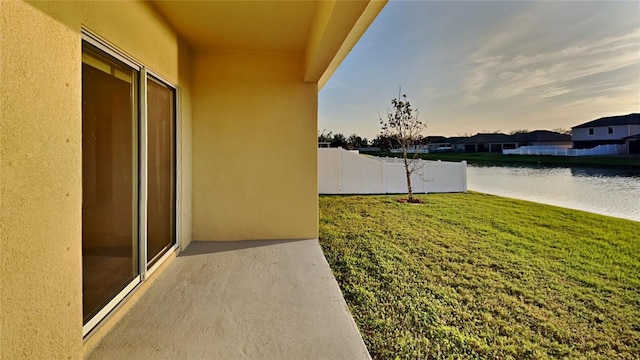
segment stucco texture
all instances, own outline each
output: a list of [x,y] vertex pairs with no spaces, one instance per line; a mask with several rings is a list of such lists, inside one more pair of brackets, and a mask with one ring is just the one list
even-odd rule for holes
[[316,152],[317,104],[317,84],[303,82],[303,56],[244,52],[195,50],[193,56],[192,87],[193,115],[193,240],[301,239],[317,237],[317,156]]
[[[169,80],[180,85],[181,77],[189,76],[186,68],[179,72],[180,62],[189,62],[188,55],[178,56],[180,45],[177,37],[145,2],[38,2],[0,1],[0,55],[2,112],[0,127],[1,178],[0,299],[0,357],[4,359],[39,358],[55,359],[83,357],[82,322],[81,243],[81,125],[81,30],[83,26],[104,38]],[[189,123],[185,118],[183,134],[188,138]]]
[[180,152],[179,167],[179,184],[180,190],[179,207],[180,248],[183,249],[189,245],[192,239],[192,118],[191,85],[191,52],[188,45],[182,40],[178,41],[178,64],[179,104],[179,125],[178,140]]
[[[110,328],[103,325],[83,342],[82,333],[82,138],[81,30],[87,30],[179,88],[179,205],[180,245],[184,249],[192,239],[203,240],[317,239],[317,76],[327,77],[344,56],[329,56],[337,52],[344,55],[362,32],[351,29],[372,21],[382,5],[368,6],[370,14],[353,23],[365,4],[333,1],[314,23],[311,50],[294,55],[286,54],[194,48],[183,41],[147,1],[24,1],[0,0],[0,205],[0,359],[38,358],[57,359],[78,358]],[[141,294],[139,290],[127,302]]]

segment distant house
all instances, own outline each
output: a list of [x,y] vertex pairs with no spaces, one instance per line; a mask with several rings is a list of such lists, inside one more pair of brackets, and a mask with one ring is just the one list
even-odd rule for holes
[[420,152],[440,152],[447,151],[470,152],[493,152],[500,153],[504,150],[515,149],[522,146],[547,146],[566,147],[568,148],[572,146],[571,136],[569,135],[546,130],[538,130],[526,133],[520,133],[509,135],[501,133],[481,133],[468,137],[458,137],[428,136],[423,139],[413,147]]
[[513,143],[509,135],[500,133],[479,133],[470,137],[464,137],[452,143],[453,147],[455,151],[474,152],[501,152],[503,148],[513,149],[517,147],[517,143]]
[[448,151],[452,150],[452,146],[451,142],[453,138],[449,138],[442,136],[427,136],[421,140],[420,146],[423,148],[427,148],[430,152],[437,152]]
[[638,138],[640,134],[640,113],[633,113],[626,115],[604,117],[578,125],[572,128],[572,139],[574,148],[578,149],[591,148],[601,145],[610,144],[625,144],[628,153],[640,153],[640,146]]
[[[408,150],[409,153],[419,152],[420,153],[452,151],[451,139],[459,139],[457,138],[448,138],[444,136],[426,136],[415,142]],[[395,144],[391,150],[391,152],[401,152],[401,148],[399,144]],[[360,150],[363,151],[368,151],[366,150]]]
[[[414,146],[408,151],[411,152],[419,152],[424,153],[439,152],[443,152],[452,151],[453,147],[452,142],[459,140],[462,137],[449,137],[441,136],[435,135],[437,136],[427,136],[418,140]],[[392,152],[399,151],[399,145],[396,145],[392,151]]]
[[521,145],[520,146],[567,146],[572,146],[571,135],[567,134],[558,133],[553,131],[545,130],[537,130],[531,132],[525,133],[521,133],[512,135],[513,139],[518,141]]
[[624,138],[626,146],[627,152],[627,154],[640,154],[640,134],[636,134],[636,135],[629,136]]
[[547,130],[537,130],[526,133],[519,133],[510,135],[499,133],[480,133],[470,137],[459,138],[451,141],[452,145],[454,151],[475,152],[497,152],[501,153],[504,150],[515,149],[522,146],[571,146],[571,136]]

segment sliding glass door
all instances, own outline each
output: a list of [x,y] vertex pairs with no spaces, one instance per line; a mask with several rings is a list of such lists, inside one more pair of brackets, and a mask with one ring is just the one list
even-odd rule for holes
[[82,216],[83,333],[87,333],[154,268],[169,251],[176,248],[176,204],[177,200],[176,145],[176,89],[144,68],[91,37],[82,42],[82,185],[83,191]]
[[176,192],[175,169],[175,90],[154,77],[149,76],[147,80],[147,132],[148,156],[147,167],[148,171],[147,234],[147,260],[148,266],[152,266],[162,255],[176,243],[176,229],[175,196]]
[[94,316],[112,299],[139,275],[137,222],[138,212],[137,202],[138,194],[137,170],[138,166],[138,121],[137,94],[139,71],[89,44],[83,44],[82,83],[82,179],[83,199],[82,206],[83,318],[85,323]]

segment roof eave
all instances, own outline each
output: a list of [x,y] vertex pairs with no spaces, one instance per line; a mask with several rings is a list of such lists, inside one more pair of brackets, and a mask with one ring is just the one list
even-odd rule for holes
[[318,90],[320,90],[332,75],[386,4],[388,0],[354,1],[339,1],[333,0],[320,2],[315,14],[305,54],[305,66],[304,81],[318,83]]

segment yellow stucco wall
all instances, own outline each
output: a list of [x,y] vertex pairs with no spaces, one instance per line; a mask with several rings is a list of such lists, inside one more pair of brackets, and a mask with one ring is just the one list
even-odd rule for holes
[[[81,42],[80,29],[84,26],[174,83],[187,89],[181,95],[183,156],[190,156],[189,56],[185,45],[146,2],[38,2],[0,1],[0,94],[2,109],[0,128],[0,184],[1,188],[0,237],[0,357],[4,359],[39,358],[55,359],[83,357],[81,287]],[[182,179],[182,199],[190,198],[190,179]],[[183,224],[189,222],[190,203],[183,205]],[[190,173],[190,162],[182,158],[183,172]],[[191,233],[189,228],[183,228],[183,236]]]
[[[0,0],[0,257],[0,359],[29,358],[81,358],[85,350],[94,345],[109,327],[105,325],[84,342],[82,338],[81,219],[82,193],[81,28],[88,30],[179,87],[180,111],[180,213],[181,248],[192,240],[296,239],[317,237],[317,78],[326,67],[324,63],[304,82],[313,54],[298,55],[190,49],[147,1],[31,1]],[[330,34],[318,37],[313,53],[324,59],[335,51],[318,39],[329,39],[331,44],[344,37]],[[317,21],[318,34],[324,34],[326,24],[339,24],[330,28],[341,35],[349,26],[341,24],[346,12],[335,12],[335,21]],[[139,291],[127,300],[124,310],[140,295]],[[355,3],[342,6],[363,7]]]
[[207,50],[194,50],[192,88],[193,118],[193,239],[200,240],[287,239],[317,237],[317,155],[316,151],[317,123],[317,84],[302,82],[304,61],[302,56],[241,52],[227,52]]
[[179,40],[178,47],[178,71],[180,123],[179,124],[180,162],[179,166],[180,176],[179,180],[180,190],[180,207],[179,212],[180,240],[180,246],[182,250],[191,243],[192,237],[192,113],[191,90],[191,52],[188,46],[183,40]]

